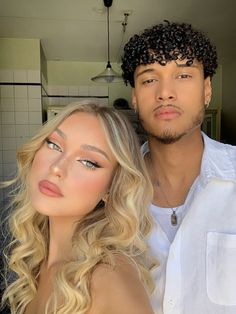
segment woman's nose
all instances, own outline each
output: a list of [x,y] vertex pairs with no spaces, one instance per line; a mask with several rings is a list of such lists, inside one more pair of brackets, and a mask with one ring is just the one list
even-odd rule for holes
[[67,159],[63,156],[61,156],[61,157],[52,163],[50,167],[50,170],[52,174],[60,178],[64,177],[66,175],[67,171]]

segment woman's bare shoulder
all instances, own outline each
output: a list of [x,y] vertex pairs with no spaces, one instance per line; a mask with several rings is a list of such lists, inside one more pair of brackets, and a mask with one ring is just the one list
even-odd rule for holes
[[88,314],[153,314],[147,293],[139,277],[138,271],[133,263],[128,258],[120,256],[116,258],[116,264],[114,268],[105,264],[100,264],[95,270],[92,277],[91,287],[92,297],[92,306]]

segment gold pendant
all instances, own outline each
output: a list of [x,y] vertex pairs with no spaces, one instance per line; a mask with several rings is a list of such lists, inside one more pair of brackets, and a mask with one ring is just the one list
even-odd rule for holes
[[178,225],[177,224],[177,216],[174,210],[173,213],[171,215],[171,224],[174,226]]

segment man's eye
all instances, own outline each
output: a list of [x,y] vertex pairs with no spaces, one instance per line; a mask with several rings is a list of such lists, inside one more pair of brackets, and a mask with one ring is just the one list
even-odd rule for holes
[[94,170],[97,168],[102,168],[95,162],[93,162],[89,160],[79,160],[85,167],[89,169]]
[[187,74],[181,74],[176,77],[183,79],[191,78],[191,75]]
[[148,79],[143,81],[143,85],[150,84],[156,81],[156,79]]
[[53,150],[55,150],[61,152],[62,152],[62,150],[60,146],[48,139],[46,139],[47,147]]

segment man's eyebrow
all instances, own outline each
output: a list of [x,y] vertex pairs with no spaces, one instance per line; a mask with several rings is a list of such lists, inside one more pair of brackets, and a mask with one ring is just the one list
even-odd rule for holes
[[142,70],[136,74],[136,78],[146,73],[150,73],[154,72],[154,68],[150,67],[147,68],[143,70]]
[[90,151],[96,152],[102,154],[106,159],[110,161],[110,160],[107,154],[106,153],[106,152],[99,148],[95,146],[87,144],[82,144],[80,147],[85,150]]
[[177,66],[177,67],[181,67],[194,68],[198,68],[198,65],[194,64],[180,63],[180,64],[176,62],[175,62]]

